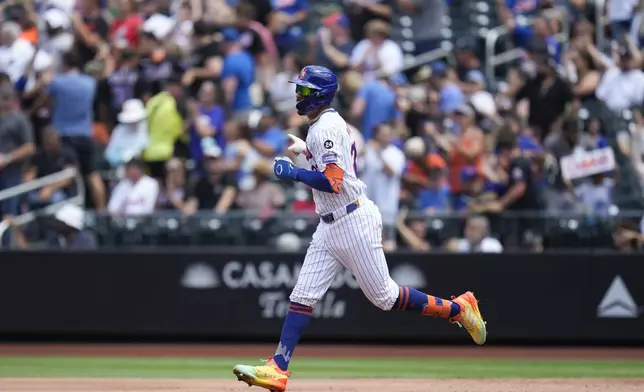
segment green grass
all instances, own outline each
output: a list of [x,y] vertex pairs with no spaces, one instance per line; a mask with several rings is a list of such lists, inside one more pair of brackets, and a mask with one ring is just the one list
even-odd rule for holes
[[[483,359],[482,360],[462,359],[322,359],[300,358],[292,362],[291,370],[300,378],[490,378],[583,378],[590,377],[613,378],[644,378],[644,361],[543,361]],[[236,363],[255,364],[258,360],[246,358],[213,359],[201,358],[110,358],[88,357],[0,357],[0,377],[87,377],[116,378],[232,378],[232,368]]]

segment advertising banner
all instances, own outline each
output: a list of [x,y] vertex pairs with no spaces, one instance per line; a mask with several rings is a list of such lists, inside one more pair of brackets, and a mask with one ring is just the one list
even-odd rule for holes
[[[0,338],[61,337],[69,339],[175,339],[265,340],[276,339],[289,306],[289,295],[296,282],[303,258],[302,254],[257,253],[179,252],[156,252],[36,253],[0,253]],[[644,271],[644,265],[637,256],[564,254],[478,255],[410,254],[388,254],[391,275],[398,284],[417,288],[428,293],[446,298],[472,289],[481,301],[481,309],[488,323],[489,342],[580,342],[644,342],[644,285],[640,284]],[[348,341],[390,341],[467,342],[466,332],[442,320],[436,320],[408,312],[383,312],[368,302],[350,271],[342,271],[336,278],[328,292],[314,309],[314,319],[305,335],[307,340]]]

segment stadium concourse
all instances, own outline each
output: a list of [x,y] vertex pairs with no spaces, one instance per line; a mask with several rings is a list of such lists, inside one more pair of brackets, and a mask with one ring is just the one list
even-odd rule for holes
[[[294,377],[289,386],[289,392],[347,391],[357,392],[380,391],[389,392],[414,391],[451,392],[614,392],[641,391],[644,384],[642,376],[644,348],[568,348],[399,346],[331,346],[303,345],[299,350],[299,376]],[[0,391],[61,391],[105,392],[128,391],[132,392],[174,390],[189,392],[238,391],[248,390],[226,374],[230,369],[225,364],[240,356],[261,356],[269,347],[262,345],[88,345],[35,344],[31,345],[0,345],[0,367],[18,377],[24,374],[14,370],[20,365],[25,372],[31,365],[38,369],[34,374],[42,377],[0,378]],[[350,375],[352,369],[338,370],[346,365],[348,360],[356,364],[362,363],[373,370]],[[78,365],[75,370],[59,371],[65,366],[73,366],[71,361],[90,363],[97,360],[97,370],[92,372],[89,367]],[[412,364],[398,376],[393,374],[402,366],[400,357]],[[177,369],[171,358],[193,370],[190,374]],[[121,362],[135,373],[119,373],[117,362]],[[58,373],[52,373],[48,360],[58,363]],[[150,370],[158,360],[156,367],[163,371],[152,375]],[[315,362],[324,360],[337,365],[326,366]],[[620,369],[615,373],[605,370],[613,367]],[[426,371],[426,374],[410,375],[415,371]],[[381,374],[373,379],[374,370]]]

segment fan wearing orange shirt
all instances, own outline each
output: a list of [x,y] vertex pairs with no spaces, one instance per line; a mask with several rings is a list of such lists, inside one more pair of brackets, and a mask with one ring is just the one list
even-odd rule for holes
[[480,173],[482,168],[484,153],[484,137],[483,132],[474,124],[475,116],[474,109],[469,105],[463,105],[454,112],[454,119],[460,128],[460,133],[457,137],[452,139],[450,155],[448,160],[449,164],[449,173],[448,180],[452,194],[457,194],[461,193],[463,189],[460,173],[465,167],[472,166]]

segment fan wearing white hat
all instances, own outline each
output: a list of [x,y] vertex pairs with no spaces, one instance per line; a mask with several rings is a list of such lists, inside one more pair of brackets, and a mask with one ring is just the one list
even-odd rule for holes
[[63,11],[67,15],[71,15],[73,12],[76,5],[76,0],[46,0],[44,7],[46,9],[50,9],[54,8]]
[[138,99],[131,99],[124,102],[122,109],[117,118],[119,123],[114,129],[111,137],[105,152],[105,157],[112,167],[117,167],[124,164],[133,158],[139,157],[148,144],[147,115],[145,107],[142,101]]
[[52,248],[92,250],[98,248],[98,241],[94,233],[85,229],[85,211],[80,207],[73,204],[66,204],[55,213],[54,217],[58,223],[56,235],[51,239],[50,244]]
[[469,96],[469,102],[477,114],[495,122],[500,123],[501,119],[497,114],[496,103],[492,94],[485,90],[486,86],[486,82],[485,77],[481,71],[477,70],[470,70],[465,77],[465,82],[461,84],[463,91]]
[[[94,250],[98,248],[98,240],[95,234],[85,227],[85,211],[80,207],[70,203],[62,205],[52,216],[47,216],[44,227],[49,249]],[[14,242],[15,246],[20,249],[29,249],[29,244],[23,232],[21,227],[10,220]]]
[[57,72],[61,66],[62,54],[72,49],[74,45],[74,36],[71,31],[72,23],[70,16],[63,10],[56,8],[51,8],[44,12],[41,20],[42,26],[40,26],[39,49],[44,51],[53,57],[54,61],[54,68]]

